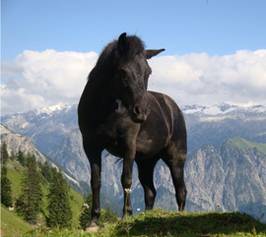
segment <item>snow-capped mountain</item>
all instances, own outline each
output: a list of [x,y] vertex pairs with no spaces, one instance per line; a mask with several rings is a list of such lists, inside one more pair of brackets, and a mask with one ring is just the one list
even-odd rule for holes
[[224,104],[219,105],[208,106],[194,105],[184,106],[182,110],[185,116],[188,132],[188,138],[189,152],[193,153],[204,145],[209,144],[213,145],[217,148],[219,148],[223,142],[230,138],[237,137],[242,137],[255,142],[266,143],[266,105],[254,105],[248,104],[244,105]]
[[212,115],[230,114],[251,113],[261,114],[262,113],[266,113],[266,106],[262,105],[246,104],[235,104],[221,103],[223,104],[209,105],[211,106],[193,105],[187,105],[182,107],[183,112],[186,114],[203,114],[211,116]]
[[[186,182],[189,190],[187,205],[188,210],[237,210],[249,211],[259,218],[264,214],[259,211],[266,206],[266,178],[264,174],[266,174],[266,153],[264,149],[257,149],[266,145],[266,105],[242,105],[222,104],[211,106],[191,105],[182,107],[188,130],[188,143],[189,153],[186,165]],[[83,189],[88,189],[90,181],[90,169],[88,161],[83,151],[81,137],[77,123],[77,105],[60,105],[29,112],[5,116],[1,118],[3,124],[15,131],[31,138],[41,152],[46,155],[57,164],[64,168],[65,172],[78,180]],[[104,152],[103,157],[102,188],[103,198],[108,196],[109,200],[113,205],[118,204],[122,197],[122,191],[120,182],[121,164],[110,154]],[[159,162],[156,167],[155,176],[155,181],[158,192],[156,206],[172,209],[176,207],[172,183],[168,169],[163,162]],[[133,208],[143,208],[143,192],[137,178],[137,172],[134,168],[133,195]]]
[[[221,104],[208,106],[198,105],[185,105],[180,107],[186,117],[190,118],[198,118],[202,121],[212,122],[224,120],[228,119],[257,120],[262,120],[266,119],[266,105],[240,104],[231,104],[223,103]],[[64,114],[67,118],[63,121],[62,121],[64,125],[73,125],[77,126],[77,105],[73,104],[72,105],[61,103],[46,107],[26,112],[3,116],[1,118],[4,122],[8,122],[9,126],[13,128],[14,127],[18,130],[28,130],[31,125],[31,121],[35,124],[37,119],[41,122],[48,119],[62,118],[61,115]]]
[[59,103],[59,104],[52,105],[47,107],[40,108],[33,111],[37,114],[44,114],[48,115],[58,112],[63,111],[67,111],[70,107],[71,109],[71,105],[63,103]]

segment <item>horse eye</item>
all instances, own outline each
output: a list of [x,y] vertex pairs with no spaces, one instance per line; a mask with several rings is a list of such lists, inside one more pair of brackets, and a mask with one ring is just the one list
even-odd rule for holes
[[123,79],[127,78],[127,72],[124,70],[120,70],[118,73],[118,77],[121,79]]
[[128,78],[127,73],[123,70],[122,69],[119,73],[119,78],[122,83],[124,87],[128,87]]

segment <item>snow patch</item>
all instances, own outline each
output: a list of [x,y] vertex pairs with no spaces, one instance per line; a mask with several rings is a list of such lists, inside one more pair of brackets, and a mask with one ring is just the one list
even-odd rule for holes
[[251,103],[243,104],[237,104],[221,103],[223,104],[205,106],[199,105],[195,105],[183,106],[182,111],[186,114],[200,114],[212,116],[218,115],[221,116],[232,113],[242,112],[257,113],[265,113],[266,111],[266,106],[264,105],[255,105]]
[[49,115],[55,112],[69,109],[71,106],[71,105],[63,103],[60,103],[50,106],[39,109],[36,110],[36,114],[40,114],[44,113]]

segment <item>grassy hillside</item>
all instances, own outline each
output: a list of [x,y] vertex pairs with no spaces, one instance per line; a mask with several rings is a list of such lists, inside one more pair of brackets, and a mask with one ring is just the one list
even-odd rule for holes
[[113,236],[124,237],[128,236],[155,237],[163,236],[172,237],[225,237],[266,236],[266,225],[259,223],[249,216],[238,213],[184,213],[168,212],[160,210],[155,210],[139,214],[122,221],[118,221],[112,224],[104,224],[98,232],[93,234],[91,233],[86,233],[80,230],[53,230],[48,233],[47,231],[36,231],[26,236],[55,237],[63,236],[66,237],[88,236],[95,237],[115,237]]
[[8,160],[7,165],[7,175],[10,181],[11,181],[12,195],[13,200],[14,200],[19,197],[19,196],[21,192],[21,181],[23,177],[23,173],[25,170],[25,168],[20,165],[19,162],[11,160]]
[[242,138],[232,138],[234,139],[229,139],[228,142],[232,145],[236,147],[241,150],[252,149],[256,149],[260,152],[264,154],[266,154],[266,144],[264,143],[256,143],[246,140]]
[[[25,232],[36,227],[31,226],[18,217],[14,211],[11,212],[4,208],[1,208],[2,212],[1,217],[2,222],[1,224],[1,228],[4,233],[8,233],[11,231],[23,233],[25,229]],[[20,165],[18,161],[12,160],[8,160],[7,165],[7,175],[11,182],[12,193],[13,201],[20,195],[21,189],[21,182],[25,168]],[[73,217],[73,227],[76,228],[79,226],[79,217],[81,208],[84,201],[82,196],[78,193],[72,189],[70,189],[70,200]],[[42,210],[47,214],[47,206],[48,202],[47,200],[48,188],[48,184],[46,180],[43,180],[42,184],[43,196]],[[19,220],[21,221],[21,225],[16,225],[10,220],[14,219],[14,222]],[[44,216],[39,219],[44,220]],[[3,235],[6,236],[14,236],[12,235]],[[26,226],[22,225],[22,224],[27,224]],[[24,226],[25,227],[20,228],[20,226]],[[21,236],[20,234],[16,236]]]
[[4,236],[11,237],[17,237],[21,236],[21,233],[25,233],[31,230],[32,228],[33,227],[16,215],[14,211],[10,211],[6,208],[2,206],[1,207],[1,236],[6,237]]
[[[106,221],[102,222],[100,230],[96,233],[86,233],[78,228],[78,219],[83,201],[81,195],[71,189],[70,193],[71,199],[71,204],[73,215],[73,225],[70,230],[52,230],[48,229],[43,225],[32,226],[28,224],[16,215],[15,211],[10,211],[1,206],[1,236],[6,237],[69,237],[74,237],[89,236],[94,237],[135,236],[148,237],[152,236],[156,237],[161,236],[174,237],[172,236],[185,237],[207,237],[248,236],[266,236],[266,225],[260,223],[249,216],[238,213],[183,213],[169,212],[161,210],[156,210],[143,213],[129,217],[125,220],[116,220],[111,223]],[[20,182],[24,169],[17,161],[8,161],[8,175],[12,184],[13,198],[18,197],[20,192]],[[48,191],[48,184],[43,182],[43,190],[46,195]],[[46,212],[47,199],[44,197],[43,208]]]

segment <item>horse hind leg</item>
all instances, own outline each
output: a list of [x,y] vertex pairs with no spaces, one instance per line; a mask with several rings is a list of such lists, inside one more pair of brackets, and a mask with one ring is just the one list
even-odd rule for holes
[[184,180],[184,166],[186,158],[186,146],[181,147],[177,145],[175,144],[177,143],[174,143],[170,144],[166,151],[166,155],[163,159],[167,165],[169,167],[173,182],[176,194],[176,199],[178,206],[179,211],[183,211],[185,207],[186,197],[187,192]]
[[140,182],[143,187],[144,191],[145,207],[146,210],[149,210],[153,208],[155,200],[156,194],[156,190],[154,186],[153,179],[153,175],[155,164],[156,166],[157,159],[151,159],[153,160],[148,159],[144,159],[142,160],[136,160],[136,162],[138,166],[138,170],[139,178]]

